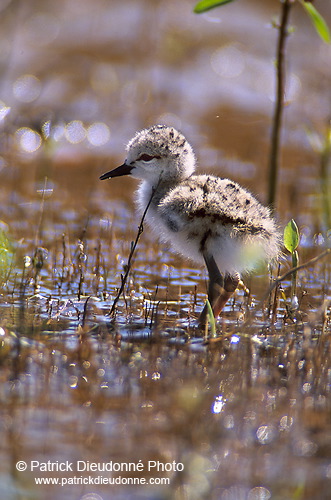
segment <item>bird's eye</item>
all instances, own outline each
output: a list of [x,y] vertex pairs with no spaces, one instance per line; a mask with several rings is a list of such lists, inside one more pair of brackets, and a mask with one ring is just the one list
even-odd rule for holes
[[158,156],[152,156],[147,154],[143,154],[138,158],[139,162],[140,160],[144,161],[148,161],[146,162],[153,160],[155,158],[161,158]]

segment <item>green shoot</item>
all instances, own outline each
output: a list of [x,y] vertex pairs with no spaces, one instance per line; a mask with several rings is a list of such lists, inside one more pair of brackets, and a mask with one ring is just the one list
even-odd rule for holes
[[233,1],[235,0],[202,0],[198,2],[194,8],[194,12],[197,13],[203,13],[216,7],[224,5]]
[[214,338],[217,336],[216,329],[216,324],[215,319],[211,305],[208,299],[206,300],[207,310],[207,314],[208,320],[210,324],[211,330],[211,337]]
[[[284,235],[283,239],[285,248],[289,251],[292,257],[292,266],[293,268],[297,267],[299,263],[299,259],[297,249],[299,242],[299,231],[297,225],[293,219],[291,219],[286,226],[284,230]],[[291,295],[293,298],[296,294],[297,282],[297,274],[295,271],[292,275],[292,282]]]
[[316,32],[325,43],[331,43],[331,38],[330,31],[326,22],[322,16],[317,10],[315,6],[311,2],[299,0],[301,4],[308,15],[315,28]]
[[[13,250],[12,245],[5,230],[0,227],[0,283],[1,285],[5,282],[8,277],[9,272],[11,267],[13,256]],[[5,226],[2,222],[1,224]]]

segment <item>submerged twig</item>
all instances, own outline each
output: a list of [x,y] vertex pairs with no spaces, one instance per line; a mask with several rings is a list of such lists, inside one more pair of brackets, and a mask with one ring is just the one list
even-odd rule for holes
[[282,275],[275,279],[274,281],[262,298],[250,312],[249,318],[245,321],[244,326],[248,326],[252,321],[252,314],[260,309],[268,297],[277,286],[283,281],[299,271],[310,266],[315,264],[315,263],[329,255],[331,252],[331,248],[328,248],[323,252],[319,255],[298,266],[294,267],[287,271]]
[[84,248],[84,242],[80,240],[79,239],[78,246],[77,265],[79,273],[78,295],[78,300],[80,300],[82,295],[83,295],[83,285],[85,280],[84,277],[84,264],[86,260],[86,256]]
[[67,254],[66,247],[66,236],[64,232],[62,235],[62,256],[61,273],[60,278],[58,284],[58,289],[61,297],[62,291],[62,287],[64,282],[65,276],[66,252]]
[[82,323],[82,328],[84,328],[86,323],[87,314],[87,310],[88,302],[91,297],[89,296],[88,296],[84,304],[83,314]]
[[40,244],[42,240],[43,225],[44,219],[45,198],[45,197],[47,186],[48,179],[47,176],[44,179],[44,185],[43,187],[41,200],[38,224],[35,237],[35,245],[37,248]]
[[264,302],[269,295],[278,285],[278,284],[299,271],[310,266],[314,264],[325,257],[330,254],[331,250],[330,247],[323,252],[319,255],[315,257],[304,263],[292,268],[279,277],[275,279],[275,280],[261,301],[261,303]]
[[115,298],[109,313],[110,317],[114,314],[116,307],[121,295],[124,291],[124,288],[131,270],[132,261],[138,242],[143,231],[143,226],[146,215],[151,203],[155,193],[157,187],[151,191],[152,193],[148,203],[143,213],[138,229],[137,235],[134,242],[132,242],[125,273],[122,279],[121,285],[117,295]]

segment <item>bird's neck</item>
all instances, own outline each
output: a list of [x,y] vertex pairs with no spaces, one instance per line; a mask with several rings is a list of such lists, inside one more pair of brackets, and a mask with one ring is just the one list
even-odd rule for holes
[[156,207],[165,194],[178,184],[177,182],[160,180],[159,182],[152,183],[145,180],[141,182],[141,183],[137,191],[137,200],[142,212],[151,201],[151,206]]

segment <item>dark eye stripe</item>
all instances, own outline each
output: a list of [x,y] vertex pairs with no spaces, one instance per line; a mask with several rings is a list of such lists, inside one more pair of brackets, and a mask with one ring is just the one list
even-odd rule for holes
[[147,161],[152,161],[150,160],[157,158],[155,159],[160,159],[160,156],[153,156],[146,154],[142,154],[138,159],[138,160]]

